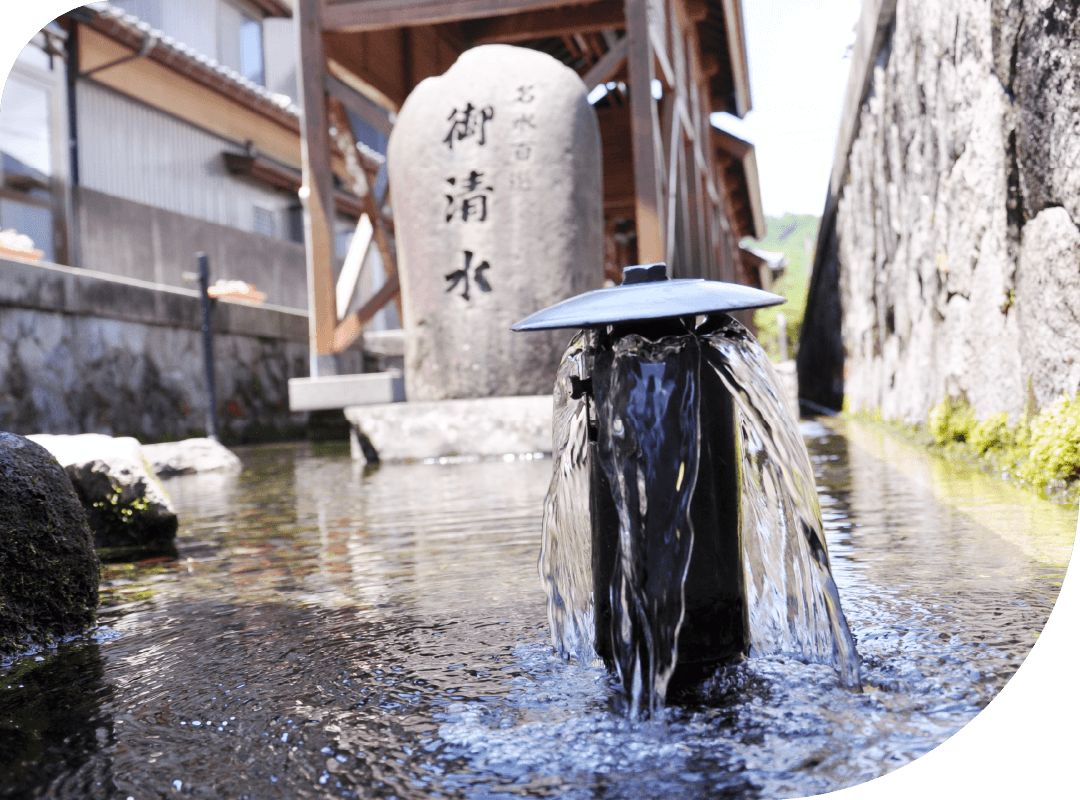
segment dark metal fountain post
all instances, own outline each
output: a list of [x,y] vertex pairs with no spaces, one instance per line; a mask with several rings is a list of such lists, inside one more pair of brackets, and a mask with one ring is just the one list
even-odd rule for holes
[[218,440],[218,434],[216,414],[216,404],[215,375],[210,314],[211,308],[209,293],[209,267],[207,254],[199,251],[196,255],[198,269],[201,305],[201,322],[207,386],[208,403],[206,423],[208,437],[214,440]]
[[724,326],[728,311],[767,307],[783,302],[785,298],[750,287],[711,281],[668,279],[666,264],[626,267],[622,285],[571,298],[517,323],[512,329],[592,328],[581,369],[589,372],[571,380],[570,398],[586,401],[585,415],[595,415],[596,427],[588,445],[595,650],[620,676],[628,697],[642,691],[650,704],[654,688],[661,698],[669,682],[691,682],[748,651],[750,637],[741,543],[740,442],[733,398],[702,351],[708,335]]

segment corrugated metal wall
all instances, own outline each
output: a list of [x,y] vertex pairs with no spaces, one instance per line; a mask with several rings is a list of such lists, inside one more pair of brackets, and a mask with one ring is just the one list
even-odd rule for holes
[[276,238],[288,238],[287,210],[298,198],[228,174],[221,154],[226,150],[241,152],[242,147],[90,81],[80,81],[77,87],[78,152],[80,183],[88,188],[122,198],[247,231],[256,231],[256,206],[272,213]]

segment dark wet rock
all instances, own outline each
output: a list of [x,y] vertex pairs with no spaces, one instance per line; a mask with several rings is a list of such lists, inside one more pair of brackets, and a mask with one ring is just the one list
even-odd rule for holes
[[83,509],[61,465],[45,448],[25,438],[0,431],[0,653],[11,653],[32,644],[45,645],[60,637],[80,633],[93,624],[98,601],[99,562]]
[[194,438],[181,441],[142,446],[143,455],[155,474],[161,477],[196,474],[209,472],[239,470],[241,465],[239,458],[230,450],[213,439],[205,438]]
[[100,434],[62,435],[41,435],[28,437],[50,451],[63,466],[86,512],[95,545],[100,548],[156,547],[166,545],[174,539],[178,528],[178,519],[170,501],[143,456],[139,442],[131,437],[114,438]]

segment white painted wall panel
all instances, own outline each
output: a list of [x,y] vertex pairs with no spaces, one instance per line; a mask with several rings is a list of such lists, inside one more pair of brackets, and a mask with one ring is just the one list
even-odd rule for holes
[[84,186],[110,195],[248,231],[255,231],[255,207],[265,208],[274,215],[276,236],[287,237],[287,208],[298,201],[295,196],[228,174],[221,154],[226,150],[241,152],[243,147],[94,83],[81,80],[77,90],[78,150],[80,181]]

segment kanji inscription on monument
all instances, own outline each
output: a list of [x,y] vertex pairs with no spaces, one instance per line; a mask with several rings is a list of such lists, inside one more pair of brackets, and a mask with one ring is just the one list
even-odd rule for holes
[[603,278],[603,222],[600,136],[595,113],[586,100],[585,86],[574,71],[539,51],[503,45],[490,45],[467,50],[446,74],[423,81],[403,104],[389,142],[388,158],[406,336],[406,394],[411,401],[549,393],[568,334],[562,331],[514,338],[509,325],[532,312],[601,285]]

